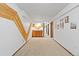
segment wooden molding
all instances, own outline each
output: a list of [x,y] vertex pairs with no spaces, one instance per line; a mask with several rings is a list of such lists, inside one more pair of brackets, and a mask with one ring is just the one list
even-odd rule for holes
[[15,16],[15,20],[14,20],[16,25],[25,39],[27,39],[28,34],[25,30],[23,25],[19,16],[17,16],[19,15]]
[[3,3],[0,3],[0,17],[6,18],[12,21],[14,21],[18,28],[25,40],[27,39],[28,34],[25,30],[23,25],[19,16],[15,10],[11,8],[7,5]]
[[13,9],[9,7],[9,6],[4,3],[0,3],[0,11],[2,8],[3,11],[8,13],[12,15],[14,15],[18,13]]

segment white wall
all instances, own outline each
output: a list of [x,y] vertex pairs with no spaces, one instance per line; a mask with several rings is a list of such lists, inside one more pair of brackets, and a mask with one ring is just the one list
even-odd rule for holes
[[16,24],[12,21],[8,20],[4,18],[1,18],[0,16],[0,56],[3,55],[4,56],[5,55],[9,55],[7,56],[12,55],[14,55],[12,54],[16,52],[15,51],[19,48],[25,43],[24,39],[21,34],[17,27],[16,28]]
[[29,27],[28,25],[30,24],[30,16],[28,16],[28,14],[19,8],[16,3],[8,3],[6,4],[12,8],[12,9],[16,10],[21,19],[23,25],[26,31],[26,33]]
[[28,31],[30,24],[30,23],[25,22],[24,25],[26,31]]
[[[30,16],[25,12],[18,7],[17,4],[13,3],[7,3],[7,5],[11,7],[15,10],[16,10],[21,19],[23,25],[25,30],[27,31],[25,32],[28,32],[31,20]],[[32,33],[31,29],[30,32],[28,40],[32,37],[31,31]]]
[[32,27],[32,30],[42,30],[43,32],[43,27],[42,27],[38,29],[34,27]]
[[[28,22],[29,23],[25,22],[24,25],[26,31],[28,32],[29,30],[30,23]],[[27,41],[32,38],[32,29],[30,29],[30,32],[28,36]]]
[[[45,38],[50,37],[50,23],[48,22],[44,22],[44,27],[45,25],[44,30],[44,37],[47,37]],[[49,36],[46,31],[47,28],[46,27],[49,23]]]
[[[7,20],[7,22],[4,18],[0,18],[0,52],[1,50],[0,55],[13,55],[13,53],[14,53],[26,42],[20,32],[16,26],[14,22],[10,21]],[[24,12],[20,10],[16,4],[12,3],[7,3],[8,6],[16,10],[21,19],[22,22],[27,33],[29,23],[30,22],[26,23],[26,20],[30,20],[30,18],[27,14],[23,13]]]
[[[61,11],[54,19],[56,19],[55,23],[56,21],[56,26],[59,22],[60,24],[60,19],[64,18],[65,16],[69,16],[69,23],[64,24],[64,29],[61,29],[61,27],[58,31],[56,27],[55,26],[56,31],[55,29],[55,33],[54,37],[55,35],[54,39],[57,41],[67,49],[73,54],[75,55],[79,55],[79,5],[78,7],[79,4],[69,4],[66,8]],[[70,24],[72,21],[73,23],[77,24],[77,29],[70,29]],[[69,10],[70,10],[70,11],[69,12]]]

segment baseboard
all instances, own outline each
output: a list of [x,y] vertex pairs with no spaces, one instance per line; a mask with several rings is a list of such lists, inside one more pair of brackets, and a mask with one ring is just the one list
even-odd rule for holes
[[14,56],[19,50],[25,46],[25,44],[26,44],[31,40],[26,40],[28,41],[24,42],[24,44],[18,49],[17,50],[12,56]]
[[73,56],[76,56],[68,50],[61,44],[56,40],[53,40],[56,42],[63,48],[70,54]]
[[[62,47],[62,43],[61,45],[57,40],[53,40],[56,42],[63,48],[70,54],[73,56],[76,56],[73,54],[63,46]],[[24,48],[25,43],[26,45],[27,43],[26,41],[16,52],[11,56],[14,56],[23,46]],[[28,41],[29,41],[29,40],[28,39]]]
[[13,53],[12,57],[13,56],[23,47],[26,43],[25,41],[20,48],[15,51],[17,52]]

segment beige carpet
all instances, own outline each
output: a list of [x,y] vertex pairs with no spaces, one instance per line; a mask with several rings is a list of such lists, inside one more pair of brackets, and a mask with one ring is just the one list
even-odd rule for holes
[[64,49],[59,45],[52,39],[40,38],[34,38],[32,39],[20,50],[14,55],[17,56],[71,56],[71,54],[70,54]]

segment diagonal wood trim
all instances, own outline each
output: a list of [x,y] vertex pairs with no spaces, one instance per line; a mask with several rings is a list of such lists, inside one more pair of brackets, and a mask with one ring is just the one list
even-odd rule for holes
[[[14,13],[14,15],[18,13],[13,9],[9,7],[9,6],[4,3],[0,3],[0,11],[1,9],[5,12],[9,12],[8,13],[13,15]],[[4,8],[5,8],[5,9],[4,10]]]
[[28,36],[30,33],[32,22],[30,22],[29,29],[28,29],[27,39],[25,43],[15,52],[12,56],[15,56],[18,51],[22,49],[25,45],[26,44],[31,40],[29,38],[28,40]]
[[25,30],[23,25],[19,16],[15,10],[11,8],[7,5],[3,3],[0,3],[0,17],[6,18],[15,22],[16,25],[21,33],[25,40],[27,39],[28,34]]
[[25,30],[21,21],[20,17],[19,16],[15,16],[15,20],[14,21],[21,33],[26,40],[28,35],[28,34]]
[[30,40],[28,39],[31,29],[31,27],[32,23],[30,23],[28,31],[27,40]]
[[15,18],[13,16],[8,14],[3,11],[0,10],[0,17],[6,18],[10,20],[13,20]]

